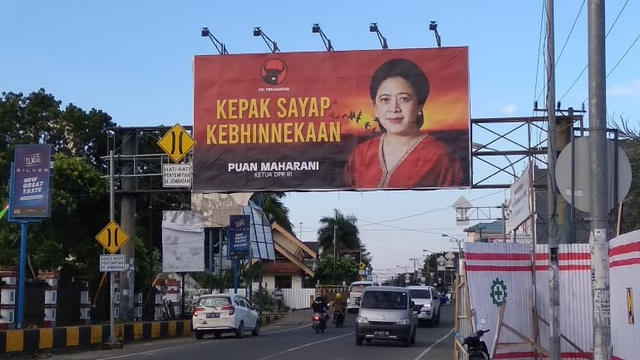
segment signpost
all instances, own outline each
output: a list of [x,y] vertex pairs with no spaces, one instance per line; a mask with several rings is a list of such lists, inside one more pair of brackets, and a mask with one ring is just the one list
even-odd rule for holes
[[163,164],[162,172],[163,184],[163,188],[190,188],[192,181],[192,168],[191,164]]
[[158,144],[165,152],[176,164],[181,162],[190,150],[195,146],[196,142],[186,130],[180,125],[176,123],[158,142]]
[[128,242],[129,236],[115,221],[111,221],[110,223],[101,230],[95,238],[104,248],[112,254],[115,254],[122,246]]
[[50,193],[51,145],[16,145],[14,161],[11,165],[11,179],[10,183],[8,220],[20,224],[21,228],[19,270],[17,307],[17,329],[22,329],[25,309],[25,286],[28,227],[29,223],[39,222],[44,218],[50,217],[51,204]]

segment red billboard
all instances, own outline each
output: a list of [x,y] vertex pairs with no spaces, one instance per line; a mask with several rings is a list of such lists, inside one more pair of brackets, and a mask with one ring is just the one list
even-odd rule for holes
[[413,189],[461,188],[470,186],[469,166],[470,140],[468,49],[464,47],[447,48],[300,53],[280,53],[214,56],[196,56],[194,60],[194,139],[193,190],[218,192],[269,191]]

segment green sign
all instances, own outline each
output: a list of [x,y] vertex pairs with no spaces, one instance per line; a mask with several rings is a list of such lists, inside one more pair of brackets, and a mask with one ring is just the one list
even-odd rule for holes
[[491,291],[490,295],[494,304],[499,307],[506,302],[507,294],[507,287],[502,279],[496,278],[492,283],[491,287]]

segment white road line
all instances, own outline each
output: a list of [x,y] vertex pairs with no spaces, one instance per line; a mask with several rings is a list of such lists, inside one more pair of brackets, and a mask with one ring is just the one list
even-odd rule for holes
[[441,342],[445,340],[451,336],[455,329],[451,329],[451,331],[444,336],[438,340],[433,344],[426,349],[418,356],[413,360],[419,360],[426,354],[434,347]]
[[319,341],[309,343],[295,347],[287,349],[271,355],[258,359],[259,360],[265,360],[273,358],[277,356],[281,355],[301,349],[310,346],[318,344],[329,341],[335,340],[346,336],[353,335],[354,331],[349,333],[329,338],[324,339]]
[[280,333],[287,332],[300,329],[311,327],[311,324],[307,324],[307,325],[300,326],[298,327],[281,330],[275,331],[265,331],[260,334],[266,335],[269,334],[275,334]]

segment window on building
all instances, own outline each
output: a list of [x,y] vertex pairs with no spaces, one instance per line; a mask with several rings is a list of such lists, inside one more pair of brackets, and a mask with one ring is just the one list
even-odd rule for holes
[[290,276],[275,276],[275,282],[274,287],[283,289],[287,288],[288,289],[292,288],[292,277]]

